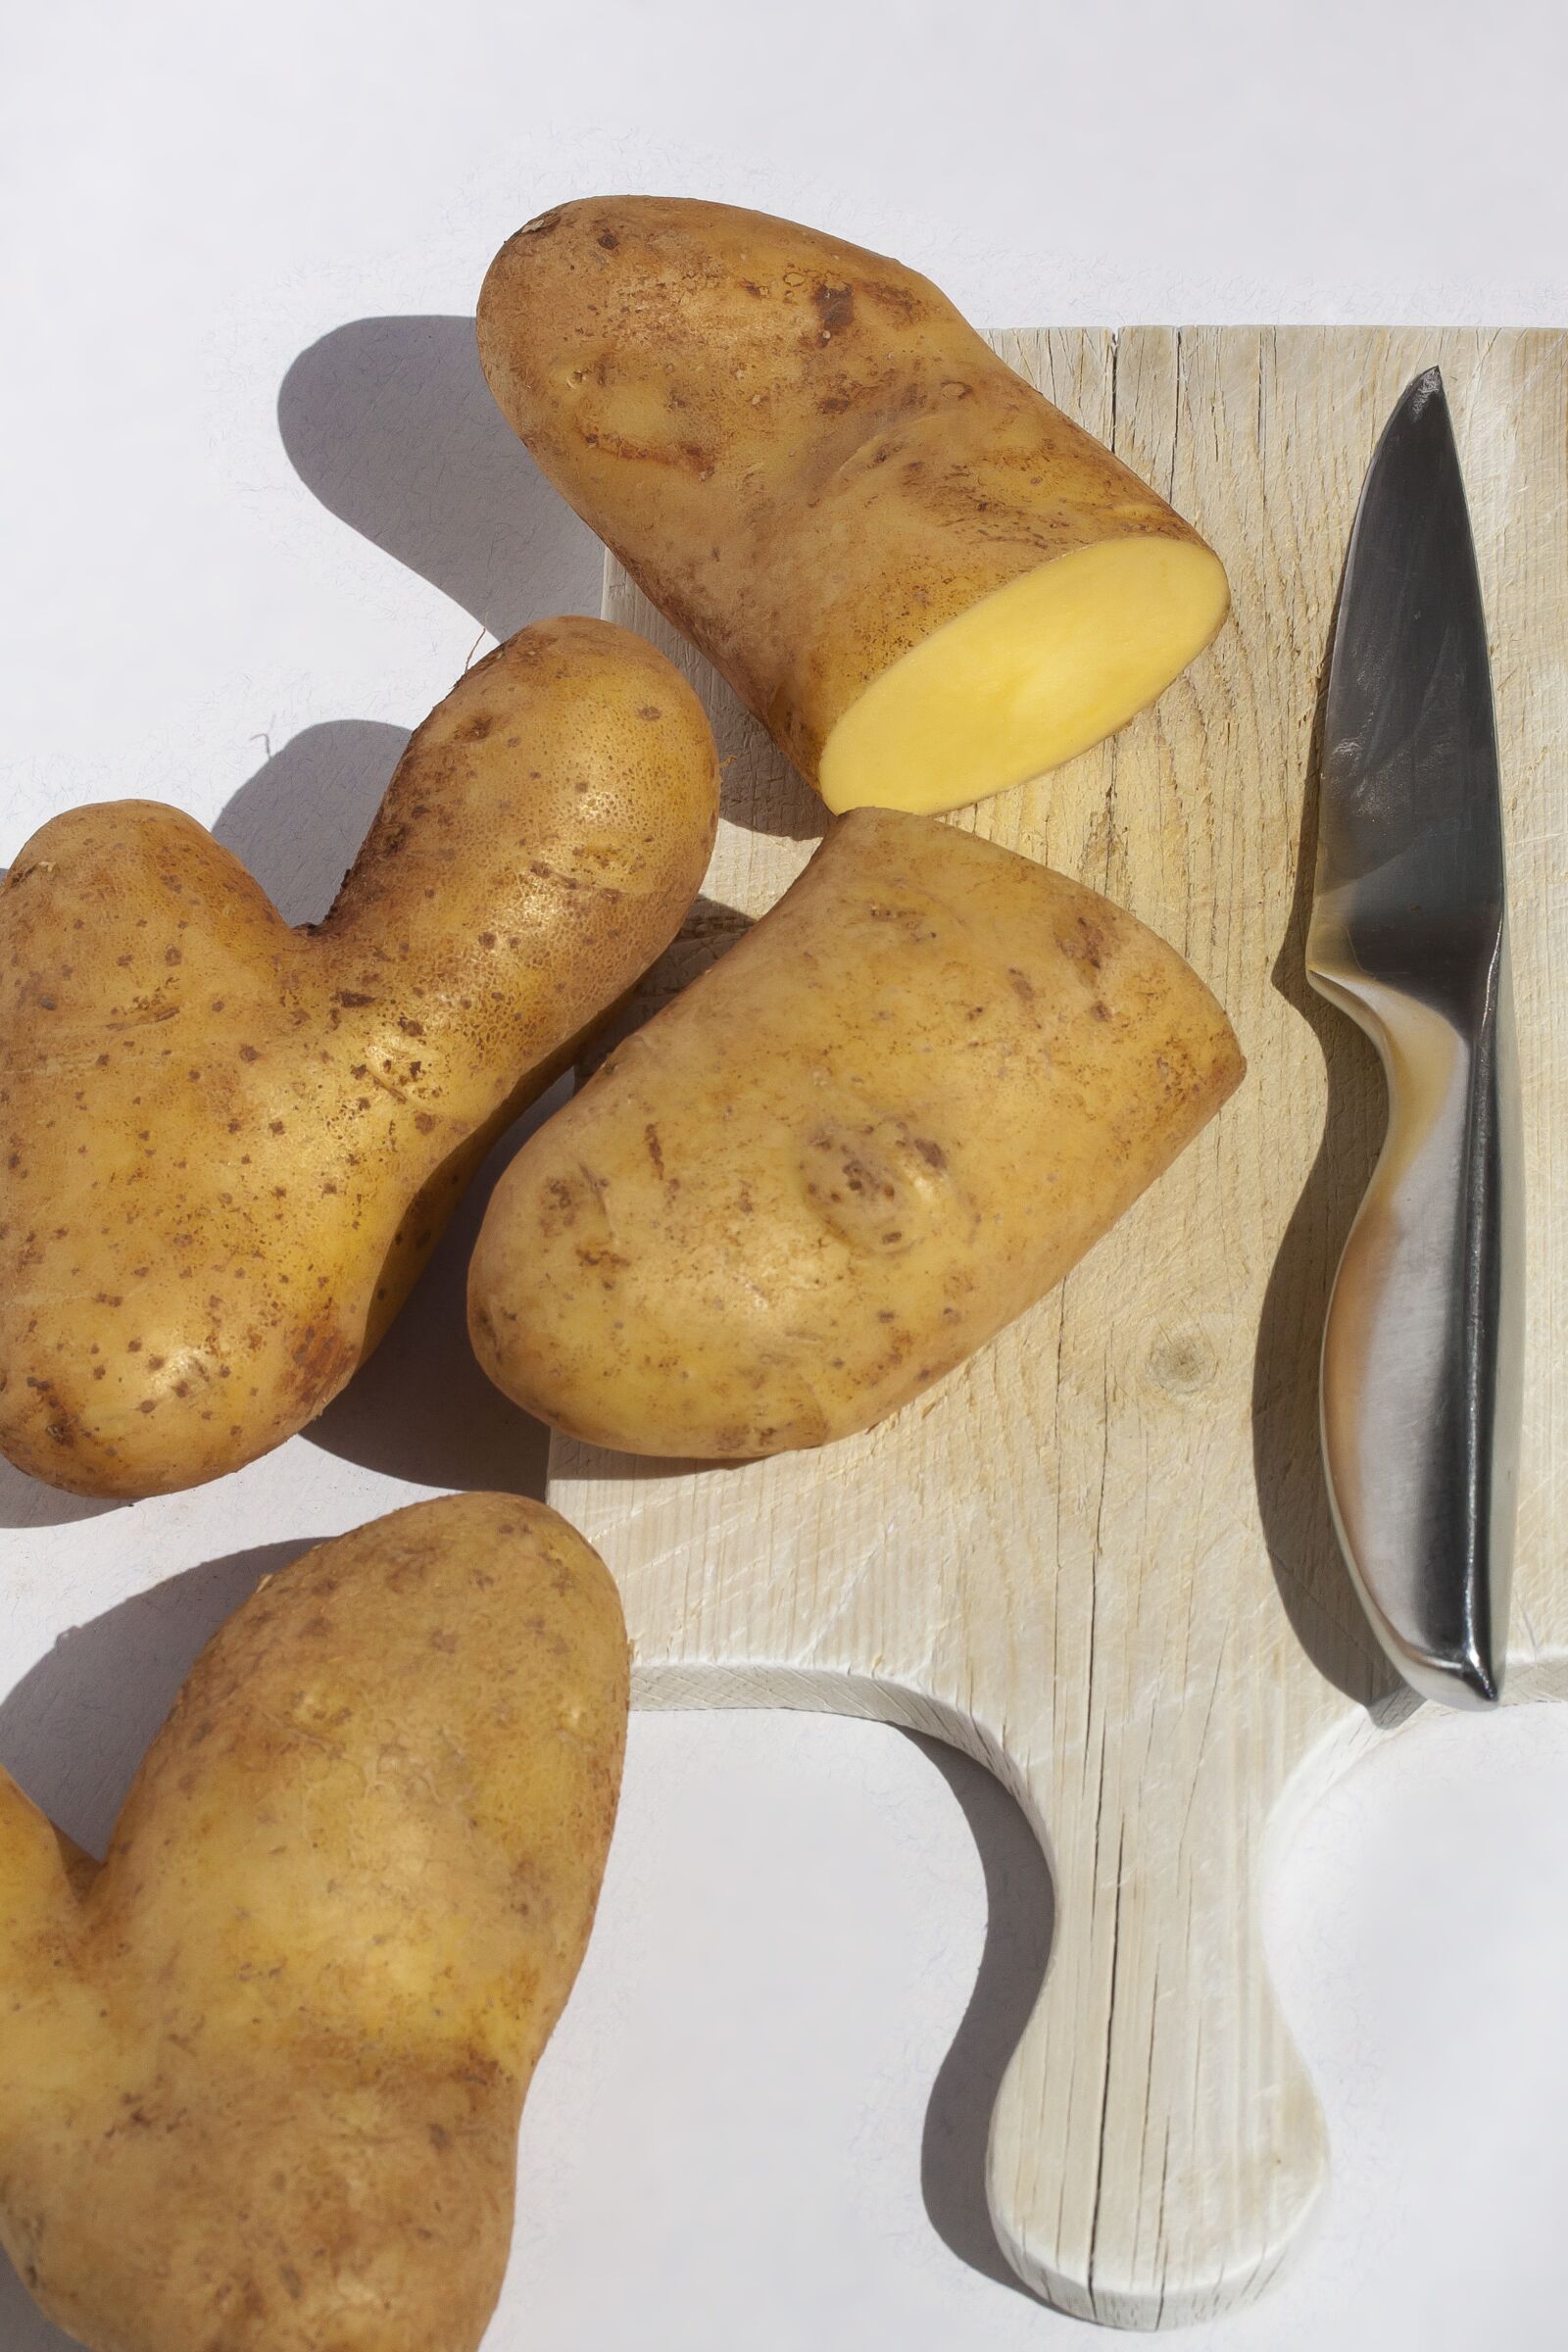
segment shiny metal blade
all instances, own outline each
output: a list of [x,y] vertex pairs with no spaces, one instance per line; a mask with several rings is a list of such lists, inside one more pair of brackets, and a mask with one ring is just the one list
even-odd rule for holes
[[1440,374],[1432,368],[1408,386],[1382,436],[1362,492],[1344,578],[1331,662],[1320,776],[1316,891],[1305,957],[1310,981],[1374,1039],[1389,1082],[1389,1128],[1382,1155],[1348,1241],[1328,1311],[1322,1361],[1322,1437],[1330,1496],[1346,1558],[1376,1633],[1405,1680],[1425,1695],[1471,1707],[1498,1697],[1505,1647],[1522,1370],[1522,1144],[1508,970],[1502,820],[1486,625],[1459,461]]

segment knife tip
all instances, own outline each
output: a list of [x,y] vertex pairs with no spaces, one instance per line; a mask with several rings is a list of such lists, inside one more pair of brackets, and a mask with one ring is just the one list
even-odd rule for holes
[[1491,1711],[1501,1702],[1502,1672],[1476,1651],[1449,1657],[1401,1658],[1396,1661],[1407,1683],[1423,1697],[1464,1712]]
[[1487,1663],[1477,1658],[1468,1658],[1461,1663],[1458,1678],[1468,1695],[1465,1703],[1474,1708],[1494,1708],[1501,1701],[1501,1676]]
[[1403,415],[1413,418],[1419,416],[1428,405],[1435,400],[1446,408],[1446,389],[1440,366],[1434,364],[1414,376],[1406,386],[1394,412],[1396,416]]

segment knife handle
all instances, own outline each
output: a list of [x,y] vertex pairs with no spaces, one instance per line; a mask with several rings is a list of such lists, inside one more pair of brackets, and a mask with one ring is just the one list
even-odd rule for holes
[[1403,1678],[1422,1695],[1462,1707],[1488,1706],[1501,1695],[1513,1541],[1522,1381],[1522,1132],[1505,934],[1491,964],[1482,1006],[1454,1015],[1357,972],[1313,973],[1314,984],[1365,1030],[1379,1052],[1389,1091],[1389,1125],[1381,1155],[1345,1246],[1325,1322],[1320,1388],[1323,1453],[1333,1515],[1348,1565],[1377,1636]]

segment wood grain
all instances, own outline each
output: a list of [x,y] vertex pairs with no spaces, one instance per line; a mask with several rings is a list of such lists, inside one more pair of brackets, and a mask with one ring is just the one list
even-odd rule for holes
[[[1055,1884],[1055,1935],[1042,1993],[1005,2079],[992,2127],[989,2189],[999,2239],[1023,2279],[1065,2311],[1127,2328],[1194,2322],[1250,2298],[1271,2278],[1313,2207],[1327,2165],[1319,2111],[1268,1986],[1258,1918],[1270,1845],[1339,1772],[1419,1710],[1395,1689],[1353,1601],[1328,1524],[1316,1444],[1316,1346],[1333,1266],[1382,1134],[1381,1082],[1360,1037],[1306,991],[1301,971],[1315,728],[1332,608],[1356,495],[1382,420],[1417,369],[1441,363],[1458,428],[1488,601],[1505,775],[1530,1168],[1529,1366],[1510,1701],[1568,1693],[1568,1606],[1557,1568],[1566,1385],[1553,1343],[1565,1317],[1568,912],[1562,763],[1568,744],[1568,338],[1550,332],[1310,329],[1003,333],[1004,356],[1169,495],[1227,561],[1236,614],[1216,648],[1110,746],[956,819],[1099,886],[1177,944],[1228,1005],[1250,1062],[1250,1079],[1216,1123],[1057,1293],[926,1398],[861,1440],[740,1468],[685,1469],[555,1444],[550,1497],[606,1555],[624,1591],[644,1706],[813,1706],[935,1731],[996,1770],[1040,1835]],[[719,683],[612,567],[605,608],[674,654],[710,702],[727,760],[725,816],[704,903],[642,1003],[677,987],[773,901],[811,853],[822,812]]]

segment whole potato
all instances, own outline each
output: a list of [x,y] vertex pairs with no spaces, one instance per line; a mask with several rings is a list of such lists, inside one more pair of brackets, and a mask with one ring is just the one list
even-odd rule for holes
[[327,920],[291,930],[240,863],[184,814],[140,801],[82,808],[47,823],[19,854],[0,892],[0,1446],[22,1469],[74,1492],[127,1497],[187,1487],[243,1464],[304,1426],[342,1388],[399,1307],[488,1144],[565,1065],[580,1035],[624,993],[673,937],[704,874],[716,824],[716,756],[702,706],[675,669],[638,636],[597,620],[565,617],[527,629],[469,670],[414,736]]
[[614,552],[648,596],[712,661],[833,811],[867,804],[929,811],[948,809],[1055,766],[1120,726],[1169,683],[1217,632],[1229,596],[1221,563],[1160,497],[1003,363],[932,283],[901,264],[808,227],[721,204],[640,196],[574,201],[548,212],[510,239],[490,268],[477,306],[480,357],[498,403],[551,480]]
[[628,1699],[627,1644],[615,1587],[596,1554],[555,1512],[513,1496],[472,1494],[417,1504],[321,1546],[263,1585],[206,1648],[140,1769],[101,1870],[74,1853],[0,1772],[0,2239],[45,2313],[97,2352],[474,2352],[497,2298],[510,2248],[519,2110],[536,2061],[571,1987],[589,1934],[616,1806]]
[[469,1270],[469,1329],[482,1366],[504,1393],[572,1437],[643,1454],[740,1459],[826,1442],[870,1426],[938,1381],[1054,1285],[1201,1128],[1239,1082],[1245,1066],[1223,1010],[1175,951],[1106,900],[1028,859],[933,819],[868,809],[841,818],[794,887],[726,956],[616,1051],[579,1094],[526,1143],[494,1191]]

